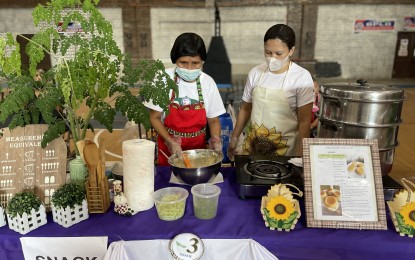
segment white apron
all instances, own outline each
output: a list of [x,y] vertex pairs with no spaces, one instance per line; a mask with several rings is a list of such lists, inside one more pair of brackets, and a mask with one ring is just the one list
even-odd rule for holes
[[294,156],[298,155],[297,149],[298,121],[296,116],[292,111],[282,89],[274,89],[256,86],[253,91],[251,119],[247,137],[243,146],[243,154],[261,155]]

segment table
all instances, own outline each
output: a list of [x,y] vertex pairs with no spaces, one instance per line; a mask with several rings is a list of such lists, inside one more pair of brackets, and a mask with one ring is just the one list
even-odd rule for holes
[[[302,208],[302,215],[294,230],[287,232],[272,231],[265,227],[260,210],[260,198],[240,199],[237,194],[237,187],[234,167],[220,169],[225,179],[223,183],[218,184],[222,191],[219,200],[218,216],[211,220],[199,220],[193,215],[192,196],[188,198],[184,217],[176,221],[168,222],[159,219],[155,208],[139,213],[131,217],[123,217],[118,215],[110,208],[106,214],[91,214],[88,219],[68,228],[63,227],[53,222],[51,213],[48,213],[48,223],[30,232],[24,236],[40,237],[95,236],[108,236],[109,243],[115,241],[128,240],[170,239],[180,233],[190,232],[196,234],[203,239],[233,239],[252,238],[266,248],[280,259],[387,259],[413,259],[415,255],[415,238],[402,237],[395,231],[391,221],[388,216],[388,230],[377,231],[369,230],[343,230],[306,228],[304,201],[300,200]],[[23,259],[19,238],[23,236],[5,226],[0,228],[0,259]],[[170,167],[158,167],[155,179],[155,190],[167,186],[178,186],[168,183],[170,176]],[[185,186],[190,192],[190,186]]]

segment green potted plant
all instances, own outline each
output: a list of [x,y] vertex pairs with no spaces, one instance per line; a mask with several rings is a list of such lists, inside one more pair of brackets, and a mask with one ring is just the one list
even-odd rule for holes
[[57,223],[65,227],[68,227],[79,222],[88,218],[89,216],[88,212],[88,208],[85,191],[80,186],[73,183],[69,183],[62,186],[53,193],[51,201],[52,201],[52,210],[53,220]]
[[16,193],[8,203],[6,211],[8,220],[9,228],[13,230],[22,234],[25,234],[32,230],[36,229],[38,227],[47,223],[45,207],[42,205],[41,201],[34,193],[25,191],[27,192],[22,192]]
[[[45,133],[42,142],[42,147],[69,130],[74,143],[84,139],[92,118],[103,125],[111,132],[117,110],[130,121],[143,124],[149,130],[149,112],[142,103],[142,99],[151,99],[166,110],[169,103],[169,94],[171,90],[177,91],[176,85],[164,71],[164,65],[158,60],[141,60],[135,65],[127,55],[123,55],[113,38],[112,26],[97,9],[98,0],[55,0],[45,5],[37,5],[32,14],[34,23],[40,30],[28,42],[26,49],[29,59],[29,75],[24,75],[21,70],[20,46],[10,33],[0,37],[0,76],[6,77],[13,90],[0,105],[0,123],[11,117],[10,128],[41,122],[48,124],[48,129]],[[45,57],[45,53],[49,54],[55,65],[43,75],[41,79],[34,80],[38,63]],[[132,94],[129,88],[139,85],[140,98]],[[78,112],[82,104],[88,108],[83,114]],[[75,145],[76,155],[80,154]]]

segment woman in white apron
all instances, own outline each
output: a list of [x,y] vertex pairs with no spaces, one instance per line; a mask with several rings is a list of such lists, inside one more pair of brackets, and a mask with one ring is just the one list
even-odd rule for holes
[[242,102],[233,133],[228,148],[228,156],[233,160],[238,138],[245,128],[247,133],[245,140],[242,146],[242,150],[236,153],[257,155],[302,156],[302,138],[309,138],[312,105],[314,100],[313,87],[313,81],[309,72],[290,60],[290,56],[295,52],[295,33],[289,26],[282,24],[277,24],[268,29],[264,37],[264,48],[265,62],[253,68],[249,73],[242,98]]

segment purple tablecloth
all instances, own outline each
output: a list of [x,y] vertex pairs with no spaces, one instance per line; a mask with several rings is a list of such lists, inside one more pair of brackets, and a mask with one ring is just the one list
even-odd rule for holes
[[[415,240],[407,237],[400,237],[394,228],[392,223],[388,217],[388,231],[318,229],[314,228],[306,228],[305,222],[304,200],[299,200],[302,207],[302,215],[294,230],[287,232],[272,231],[265,227],[260,210],[260,198],[242,200],[238,198],[236,189],[235,172],[233,168],[223,168],[221,171],[226,182],[218,184],[222,191],[219,200],[218,216],[211,220],[199,220],[193,215],[192,196],[188,198],[184,217],[176,221],[168,222],[159,219],[155,208],[137,214],[132,217],[122,217],[113,212],[112,207],[106,214],[91,214],[88,219],[68,228],[63,227],[53,222],[51,213],[48,213],[48,223],[28,233],[24,237],[63,236],[108,236],[109,243],[120,240],[170,239],[180,233],[190,232],[196,234],[202,238],[211,239],[219,238],[224,239],[251,238],[264,246],[280,259],[391,259],[414,259],[415,253]],[[23,236],[5,226],[0,228],[0,259],[23,259],[19,238]],[[168,183],[170,176],[170,167],[157,167],[155,190],[167,186],[177,186]],[[185,186],[190,192],[190,186]]]

